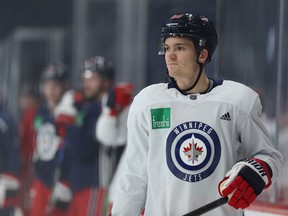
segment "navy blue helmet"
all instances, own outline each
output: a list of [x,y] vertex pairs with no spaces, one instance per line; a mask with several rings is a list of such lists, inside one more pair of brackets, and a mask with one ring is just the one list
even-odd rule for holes
[[91,57],[84,61],[83,68],[84,70],[82,76],[85,77],[89,75],[89,73],[97,73],[104,78],[108,79],[113,80],[114,76],[114,68],[113,63],[109,60],[106,59],[102,56],[93,56],[95,57]]
[[62,63],[50,63],[44,70],[41,76],[41,80],[42,82],[46,80],[51,80],[51,79],[60,81],[61,82],[66,82],[68,79],[68,69],[66,65]]

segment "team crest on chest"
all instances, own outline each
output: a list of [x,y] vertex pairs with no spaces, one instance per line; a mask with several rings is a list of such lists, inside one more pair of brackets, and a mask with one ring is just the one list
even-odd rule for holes
[[178,178],[184,181],[191,182],[197,182],[202,180],[208,177],[213,173],[217,166],[219,162],[221,154],[221,147],[220,143],[219,138],[215,130],[210,126],[204,123],[195,121],[189,121],[181,124],[174,128],[169,134],[167,139],[166,148],[166,156],[167,164],[171,172]]
[[59,146],[59,138],[56,134],[56,129],[54,125],[48,122],[46,122],[46,123],[40,126],[37,132],[36,146],[37,154],[40,159],[44,161],[49,161],[53,159],[54,158]]

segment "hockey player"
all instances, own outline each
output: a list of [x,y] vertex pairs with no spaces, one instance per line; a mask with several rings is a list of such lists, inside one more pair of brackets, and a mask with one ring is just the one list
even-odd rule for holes
[[17,137],[17,128],[14,119],[9,111],[4,107],[2,95],[0,91],[0,216],[21,216],[23,215],[21,210],[18,206],[18,201],[17,196],[19,195],[20,183],[19,178],[20,158],[20,154],[19,145]]
[[107,168],[112,173],[108,176],[107,183],[109,184],[112,179],[108,192],[109,208],[108,212],[110,212],[114,200],[116,184],[118,180],[119,176],[122,171],[123,167],[123,151],[126,146],[127,140],[127,119],[129,107],[131,103],[132,99],[133,86],[129,83],[122,82],[115,85],[109,92],[109,94],[104,97],[102,101],[103,103],[102,111],[96,126],[96,138],[100,141],[102,145],[106,146],[109,152],[109,163],[107,164]]
[[[65,118],[60,114],[59,110],[63,110],[63,105],[64,95],[68,95],[68,71],[66,66],[60,62],[55,64],[50,64],[45,68],[41,78],[41,91],[44,95],[45,103],[38,111],[35,117],[34,123],[36,132],[36,142],[34,159],[35,179],[32,190],[32,199],[31,216],[61,216],[65,215],[72,197],[72,193],[68,184],[68,158],[66,153],[67,147],[65,144],[63,124],[65,121],[69,122],[71,118]],[[65,108],[69,111],[69,106]]]
[[187,14],[173,15],[162,28],[161,38],[163,42],[166,64],[171,81],[167,84],[162,83],[149,86],[141,91],[134,99],[128,115],[128,143],[125,161],[125,169],[120,178],[112,211],[112,216],[136,216],[144,207],[146,216],[166,216],[183,215],[207,203],[217,199],[221,196],[227,196],[229,205],[222,206],[206,214],[208,216],[243,215],[243,209],[249,206],[264,189],[270,186],[278,176],[282,159],[282,155],[272,147],[271,141],[261,121],[261,106],[259,97],[254,91],[242,84],[226,80],[214,80],[206,76],[206,64],[211,60],[218,41],[216,31],[211,21],[206,16]]
[[71,172],[70,180],[73,193],[73,199],[69,211],[69,216],[95,215],[100,216],[105,214],[104,203],[106,195],[107,175],[109,175],[108,170],[102,168],[107,159],[106,154],[106,150],[95,137],[95,129],[96,123],[102,110],[102,98],[111,87],[114,75],[114,69],[112,63],[108,60],[101,56],[96,56],[88,59],[84,62],[82,76],[82,99],[75,103],[77,110],[77,124],[68,127],[67,134],[67,140],[71,153],[71,157],[72,159],[70,164]]

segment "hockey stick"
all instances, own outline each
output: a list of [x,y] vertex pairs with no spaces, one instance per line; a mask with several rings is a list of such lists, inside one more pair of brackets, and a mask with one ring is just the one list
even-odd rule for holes
[[201,215],[210,211],[227,203],[228,202],[228,198],[226,197],[222,197],[209,203],[199,208],[188,213],[182,216],[197,216]]
[[65,142],[63,142],[63,138],[61,138],[62,140],[62,146],[60,149],[56,158],[56,166],[54,172],[53,179],[53,183],[51,187],[51,193],[48,200],[46,208],[46,214],[47,216],[51,216],[52,212],[52,210],[55,206],[55,192],[54,190],[56,185],[60,180],[62,170],[62,164],[64,160],[65,154],[66,149]]

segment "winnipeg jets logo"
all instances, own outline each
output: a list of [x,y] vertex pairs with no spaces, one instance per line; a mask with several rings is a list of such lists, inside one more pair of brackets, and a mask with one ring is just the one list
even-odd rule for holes
[[202,151],[203,147],[199,147],[198,148],[197,143],[194,143],[195,137],[193,133],[191,140],[191,142],[190,142],[188,147],[183,147],[184,149],[184,151],[183,151],[185,155],[189,158],[188,161],[191,161],[193,165],[196,160],[196,162],[198,161],[198,157],[202,154],[203,150]]
[[201,122],[196,122],[192,121],[183,123],[174,128],[169,134],[167,139],[166,152],[166,159],[168,167],[173,174],[173,175],[182,180],[189,182],[195,182],[200,181],[208,177],[213,173],[217,166],[219,162],[221,154],[221,147],[220,142],[218,136],[216,132],[213,128],[206,124]]

